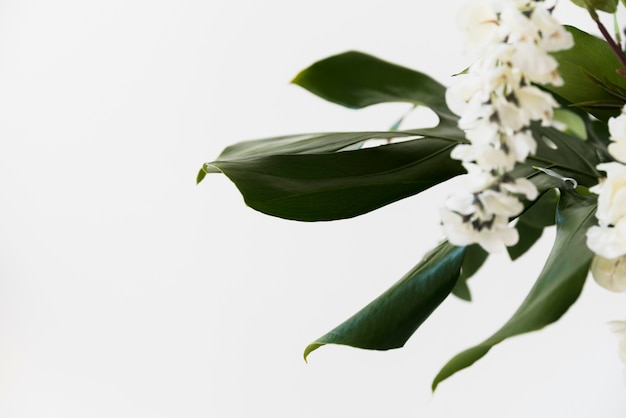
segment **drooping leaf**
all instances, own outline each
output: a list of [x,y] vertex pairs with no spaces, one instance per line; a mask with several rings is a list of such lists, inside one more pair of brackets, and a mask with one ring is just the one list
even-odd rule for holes
[[[557,94],[575,105],[579,103],[592,102],[614,101],[616,98],[593,80],[599,80],[609,85],[614,85],[622,88],[626,87],[626,80],[615,72],[621,68],[621,64],[605,41],[582,31],[574,27],[567,27],[568,32],[572,33],[575,43],[573,48],[553,53],[559,64],[558,70],[564,81],[563,86],[556,86],[548,84],[543,87]],[[589,112],[601,120],[606,121],[611,116],[617,115],[617,111],[589,108]]]
[[447,363],[433,381],[432,387],[434,391],[438,384],[453,374],[471,365],[485,355],[495,345],[510,337],[540,329],[558,320],[578,298],[584,284],[593,255],[586,245],[586,230],[595,223],[594,215],[596,204],[596,197],[588,195],[581,195],[570,189],[563,189],[559,200],[557,216],[557,233],[554,246],[535,284],[519,308],[503,327],[485,341],[459,354]]
[[288,219],[308,221],[336,220],[359,215],[420,192],[464,172],[460,162],[450,159],[449,152],[460,140],[446,138],[439,133],[447,133],[450,129],[422,131],[438,135],[378,147],[334,152],[371,138],[415,137],[414,132],[368,133],[346,133],[313,135],[294,139],[289,137],[252,142],[249,147],[245,142],[226,149],[217,161],[205,164],[202,169],[207,172],[222,172],[235,183],[249,206],[264,213]]
[[401,347],[434,310],[450,293],[458,278],[466,247],[456,247],[444,241],[431,252],[417,265],[393,286],[353,316],[305,348],[304,359],[313,351],[326,344],[339,344],[368,349],[385,350]]
[[317,62],[299,73],[292,82],[329,101],[351,108],[361,108],[371,105],[386,102],[406,102],[431,108],[441,119],[456,123],[458,117],[449,110],[445,101],[445,87],[430,77],[420,72],[403,67],[357,51],[349,51]]

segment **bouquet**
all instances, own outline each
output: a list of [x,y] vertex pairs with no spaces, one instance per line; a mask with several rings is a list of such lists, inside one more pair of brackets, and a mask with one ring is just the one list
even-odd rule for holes
[[[597,25],[602,38],[560,24],[552,15],[556,3],[530,0],[479,0],[468,3],[457,19],[472,57],[465,69],[459,69],[447,88],[426,74],[353,51],[325,58],[299,73],[292,82],[331,102],[356,109],[384,102],[407,102],[432,109],[439,119],[436,127],[402,129],[403,117],[387,131],[302,134],[241,142],[226,148],[216,160],[203,165],[196,178],[199,183],[210,173],[223,173],[235,184],[250,207],[272,216],[306,222],[338,220],[358,216],[419,193],[457,176],[463,176],[464,187],[438,204],[440,209],[438,221],[447,239],[439,244],[388,290],[331,331],[313,341],[304,351],[304,358],[328,343],[383,351],[401,347],[449,294],[470,301],[468,281],[494,253],[507,253],[514,261],[529,250],[542,236],[544,229],[556,225],[556,239],[536,282],[515,313],[492,336],[453,357],[433,379],[432,389],[460,370],[469,367],[505,339],[542,328],[557,321],[577,299],[588,276],[610,292],[626,292],[626,59],[617,20],[614,31],[605,28],[599,14],[617,14],[618,0],[573,0]],[[609,325],[616,335],[619,357],[626,363],[626,322],[615,317]]]

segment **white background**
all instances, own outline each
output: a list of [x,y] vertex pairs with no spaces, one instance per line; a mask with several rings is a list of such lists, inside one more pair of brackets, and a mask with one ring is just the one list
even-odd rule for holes
[[[540,269],[552,236],[514,265],[499,256],[470,283],[475,298],[471,304],[450,297],[402,349],[379,353],[331,345],[315,351],[306,365],[301,357],[304,347],[366,304],[413,266],[440,238],[436,209],[452,188],[445,186],[356,219],[339,222],[306,224],[271,218],[247,208],[235,188],[224,176],[210,175],[197,187],[194,178],[202,163],[214,159],[224,147],[236,141],[298,132],[387,129],[409,106],[381,105],[355,112],[329,104],[288,83],[296,73],[318,59],[354,48],[431,74],[443,83],[467,65],[453,20],[460,1],[429,2],[344,0],[307,2],[279,0],[131,1],[0,1],[0,417],[7,417],[414,417],[625,417],[626,395],[616,341],[605,323],[626,317],[623,295],[609,294],[589,280],[578,303],[555,326],[502,343],[472,367],[444,382],[432,396],[430,381],[450,357],[489,336],[515,311]],[[560,2],[562,21],[592,28],[583,12]]]

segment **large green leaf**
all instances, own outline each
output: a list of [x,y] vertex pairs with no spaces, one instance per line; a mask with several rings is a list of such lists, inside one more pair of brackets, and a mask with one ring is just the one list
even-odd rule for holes
[[333,220],[353,217],[415,194],[464,172],[460,163],[449,156],[451,150],[460,140],[434,134],[450,132],[450,129],[441,130],[433,129],[421,131],[434,135],[409,141],[371,148],[341,151],[370,138],[415,137],[414,132],[370,133],[349,133],[326,134],[282,138],[238,144],[225,150],[219,160],[204,165],[199,180],[203,177],[203,172],[222,172],[235,183],[249,206],[264,213],[284,218],[305,221]]
[[553,128],[534,124],[532,128],[534,136],[537,142],[537,149],[536,154],[527,158],[527,164],[531,164],[542,168],[553,169],[563,176],[574,178],[578,184],[590,187],[597,183],[597,179],[601,177],[595,167],[601,162],[595,142],[582,140],[574,136],[568,135]]
[[351,108],[360,108],[383,102],[405,102],[429,107],[443,120],[455,122],[459,118],[451,112],[445,103],[445,87],[430,77],[420,72],[403,67],[360,52],[349,51],[317,62],[299,73],[292,82],[329,101]]
[[579,104],[595,116],[605,121],[611,116],[617,114],[619,110],[611,110],[595,109],[591,106],[595,101],[599,104],[606,103],[616,103],[616,97],[607,90],[606,86],[599,85],[598,80],[608,86],[613,85],[622,88],[626,87],[626,80],[615,72],[621,68],[621,64],[605,41],[582,31],[574,27],[567,27],[568,31],[573,35],[575,44],[571,49],[557,52],[553,54],[559,64],[558,70],[564,81],[563,86],[544,85],[545,88],[561,96],[574,105]]
[[570,0],[575,4],[580,7],[587,9],[590,8],[593,10],[597,10],[612,14],[616,12],[617,8],[618,2],[617,0]]
[[586,245],[586,230],[595,223],[594,215],[596,204],[595,196],[581,195],[569,189],[561,190],[557,214],[557,233],[554,246],[535,284],[524,301],[508,322],[492,336],[480,344],[459,354],[447,363],[433,381],[433,391],[440,382],[453,374],[471,365],[482,357],[495,345],[510,337],[540,329],[558,320],[578,298],[584,284],[593,255]]
[[368,349],[386,350],[401,347],[434,310],[450,293],[458,278],[466,247],[456,247],[444,241],[393,286],[357,313],[336,328],[306,347],[304,354],[305,360],[311,352],[325,344],[339,344]]

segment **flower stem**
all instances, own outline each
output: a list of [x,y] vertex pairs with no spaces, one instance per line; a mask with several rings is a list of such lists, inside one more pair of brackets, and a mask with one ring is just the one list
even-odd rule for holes
[[616,69],[616,72],[621,75],[626,77],[626,57],[620,46],[615,42],[604,25],[603,25],[594,9],[588,6],[588,11],[591,17],[596,23],[600,31],[611,49],[620,62],[623,68],[621,69]]

